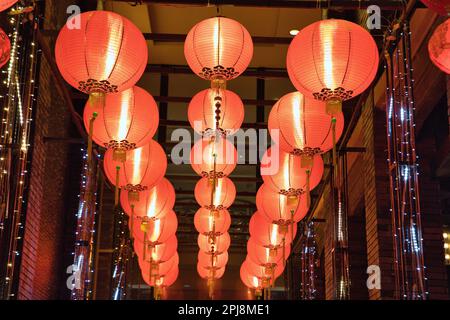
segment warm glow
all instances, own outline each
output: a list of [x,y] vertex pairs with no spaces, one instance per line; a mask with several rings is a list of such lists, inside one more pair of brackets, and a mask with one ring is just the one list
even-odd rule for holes
[[296,146],[298,147],[302,147],[305,145],[304,126],[303,127],[304,121],[303,116],[302,107],[304,103],[303,98],[304,100],[303,95],[299,94],[297,94],[295,98],[293,100],[292,107],[293,121],[295,133],[294,137],[295,137]]
[[446,260],[450,260],[450,255],[448,254],[446,254],[445,257]]
[[322,42],[321,40],[322,45],[323,59],[324,63],[323,70],[324,74],[323,75],[323,80],[326,87],[333,90],[338,87],[335,81],[333,71],[334,66],[333,59],[333,35],[336,29],[336,25],[332,23],[326,24],[320,24],[320,33],[323,37]]
[[158,256],[159,256],[158,252],[158,248],[161,246],[155,246],[151,248],[151,257],[152,261],[158,261]]
[[278,225],[274,224],[271,224],[272,229],[271,227],[270,241],[273,246],[276,246],[278,244],[278,240],[279,230]]
[[217,61],[216,65],[220,65],[220,58],[222,55],[222,51],[223,47],[222,40],[220,32],[220,18],[217,18],[214,27],[213,44],[215,59]]
[[156,203],[157,197],[156,188],[153,188],[151,192],[150,199],[150,203],[148,206],[147,213],[147,217],[151,218],[155,217],[156,213]]
[[161,219],[157,219],[152,222],[153,224],[153,229],[149,236],[150,243],[151,242],[156,242],[159,238],[160,237],[162,228],[161,227]]
[[222,190],[222,179],[217,179],[217,187],[215,188],[214,199],[213,205],[216,206],[220,205],[221,196]]
[[211,212],[208,217],[209,226],[209,230],[212,231],[214,227],[214,213]]
[[448,234],[447,233],[443,233],[443,238],[446,239],[448,238]]
[[283,168],[284,185],[282,186],[286,189],[289,189],[290,183],[290,179],[289,175],[290,171],[290,155],[284,157],[284,164],[282,168]]
[[131,184],[135,185],[140,184],[141,176],[141,162],[142,148],[138,148],[134,150],[133,155],[134,155],[133,160],[133,171],[132,175]]
[[259,282],[257,277],[253,276],[252,277],[252,283],[254,287],[254,288],[258,288],[259,286]]
[[124,92],[123,92],[121,96],[121,107],[120,114],[118,131],[117,136],[117,141],[121,141],[126,139],[128,134],[129,120],[129,108],[133,93],[133,90],[128,90]]
[[109,79],[115,66],[117,62],[117,58],[120,52],[122,42],[121,38],[123,34],[123,25],[121,20],[115,19],[110,19],[110,31],[108,35],[107,43],[105,53],[105,64],[104,68],[100,68],[103,70],[103,78],[98,80],[104,80]]
[[293,36],[296,36],[299,32],[299,30],[297,29],[293,29],[289,31],[289,34]]

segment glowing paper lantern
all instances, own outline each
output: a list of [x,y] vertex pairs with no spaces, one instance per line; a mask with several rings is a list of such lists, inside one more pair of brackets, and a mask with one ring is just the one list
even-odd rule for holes
[[0,28],[0,68],[4,66],[9,60],[10,58],[11,44],[9,38],[5,32]]
[[332,149],[334,144],[333,137],[333,121],[335,121],[335,141],[337,142],[341,136],[344,128],[344,115],[340,111],[331,116],[327,111],[326,104],[321,101],[306,98],[299,92],[293,92],[284,96],[275,104],[270,113],[268,122],[268,126],[273,139],[276,140],[272,133],[278,133],[279,140],[278,144],[283,151],[297,155],[304,156],[302,155],[310,156],[317,154],[324,153]]
[[260,245],[252,238],[250,238],[247,243],[247,247],[248,257],[251,261],[258,265],[269,267],[274,267],[278,264],[284,264],[284,260],[290,255],[290,246],[286,246],[285,251],[281,250],[277,250],[275,255],[269,248]]
[[358,96],[368,88],[374,79],[378,70],[379,56],[377,45],[369,32],[359,25],[345,20],[330,19],[316,22],[301,30],[292,41],[289,47],[287,57],[287,68],[290,79],[296,88],[307,97],[327,102],[329,106],[329,111],[340,109],[342,101]]
[[218,236],[215,237],[214,242],[210,236],[201,235],[201,233],[198,237],[198,245],[201,251],[202,251],[208,254],[221,254],[228,250],[229,246],[230,246],[231,240],[230,235],[228,233]]
[[239,96],[232,91],[220,89],[207,89],[200,92],[193,97],[188,108],[188,116],[190,124],[195,131],[201,134],[218,131],[229,134],[235,133],[241,126],[244,119],[244,106]]
[[203,177],[213,178],[214,177],[220,178],[228,176],[235,168],[237,164],[237,150],[231,142],[223,138],[219,138],[211,140],[205,138],[196,142],[191,150],[191,166],[197,174]]
[[222,278],[225,272],[225,267],[224,267],[217,269],[212,270],[204,267],[199,263],[197,265],[197,271],[200,277],[207,280],[216,280]]
[[239,22],[223,17],[216,17],[204,20],[195,25],[189,32],[186,38],[184,46],[184,51],[185,57],[192,71],[199,76],[207,80],[220,79],[229,80],[233,79],[242,74],[249,64],[252,58],[253,52],[253,45],[251,37],[249,33]]
[[134,250],[138,257],[145,261],[149,261],[153,263],[160,263],[168,261],[176,253],[178,244],[177,237],[174,235],[165,242],[160,244],[145,244],[138,241],[134,241]]
[[261,291],[263,288],[263,282],[261,279],[254,275],[250,274],[246,266],[247,265],[243,263],[241,266],[240,271],[240,276],[241,280],[244,284],[246,286],[250,289],[255,289],[253,290]]
[[156,185],[164,176],[167,168],[167,160],[165,152],[159,144],[153,140],[150,140],[150,143],[142,147],[128,151],[125,162],[118,161],[114,161],[112,148],[107,150],[104,157],[104,170],[107,177],[112,184],[116,184],[117,177],[119,184],[118,186],[124,190],[130,191],[128,195],[132,197],[131,201],[135,201],[139,200],[138,196],[140,191],[146,190]]
[[424,4],[432,10],[443,16],[448,16],[450,11],[450,0],[421,0]]
[[194,217],[194,224],[197,231],[202,234],[207,235],[212,234],[219,235],[225,233],[229,230],[231,223],[231,217],[229,212],[225,209],[221,210],[209,210],[204,208],[200,208],[196,213]]
[[441,70],[446,73],[450,75],[450,30],[449,32],[450,21],[446,20],[445,22],[437,27],[429,41],[428,48],[431,61]]
[[306,215],[309,209],[307,202],[306,196],[302,195],[297,197],[290,197],[279,193],[275,191],[263,184],[258,191],[256,197],[257,210],[266,217],[269,222],[281,224],[285,224],[296,223],[302,220]]
[[200,179],[197,183],[194,190],[195,198],[199,205],[206,209],[213,210],[219,210],[226,209],[231,206],[235,199],[236,195],[236,189],[232,181],[228,178],[224,177],[219,179],[213,180],[205,178]]
[[284,264],[278,264],[275,268],[261,266],[253,262],[247,257],[242,266],[247,269],[247,273],[251,275],[255,276],[260,279],[263,287],[267,287],[274,284],[276,279],[284,272]]
[[144,243],[145,240],[149,244],[160,244],[165,242],[172,237],[176,233],[178,225],[178,220],[176,215],[174,211],[170,210],[163,218],[157,219],[143,219],[140,217],[134,217],[134,219],[130,219],[130,229],[131,233],[135,240]]
[[229,255],[228,257],[228,252],[224,252],[218,255],[214,254],[214,255],[206,253],[202,251],[199,251],[198,256],[198,264],[204,268],[208,270],[212,270],[214,269],[216,270],[225,267],[228,261]]
[[281,225],[270,223],[257,211],[250,219],[249,228],[250,234],[254,241],[258,244],[272,250],[271,254],[274,255],[278,254],[276,250],[284,247],[292,242],[295,237],[297,230],[297,224]]
[[120,93],[106,96],[106,104],[99,109],[94,111],[87,104],[84,110],[84,124],[87,131],[90,132],[90,121],[92,117],[96,115],[93,125],[93,141],[99,145],[114,150],[113,156],[115,160],[122,161],[126,161],[126,151],[144,146],[150,142],[158,127],[159,119],[158,107],[154,99],[148,92],[136,86]]
[[63,27],[58,36],[55,47],[55,56],[58,67],[63,77],[70,85],[87,94],[101,95],[120,92],[130,88],[136,84],[145,70],[148,60],[148,50],[146,41],[138,28],[127,19],[115,13],[107,11],[90,11],[71,17]]
[[1,12],[7,9],[17,2],[19,0],[0,0],[0,12]]
[[168,261],[160,263],[153,263],[139,259],[138,258],[138,263],[141,270],[141,272],[144,276],[146,275],[150,276],[151,275],[155,277],[159,277],[167,275],[172,269],[176,268],[179,264],[179,257],[178,253],[175,253]]
[[175,266],[169,273],[163,276],[156,276],[158,277],[151,276],[147,274],[143,274],[143,278],[147,285],[159,288],[164,288],[172,286],[176,281],[178,277],[179,273],[179,267]]
[[122,191],[120,197],[120,202],[123,209],[130,217],[135,217],[141,219],[150,219],[163,218],[173,207],[175,203],[175,191],[171,183],[166,178],[162,178],[153,188],[146,190],[140,192],[139,200],[131,203],[129,199],[128,191]]

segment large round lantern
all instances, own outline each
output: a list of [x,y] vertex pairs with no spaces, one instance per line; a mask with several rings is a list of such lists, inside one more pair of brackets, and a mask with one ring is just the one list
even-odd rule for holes
[[101,146],[114,150],[113,158],[118,161],[126,161],[126,151],[131,150],[135,148],[144,146],[150,142],[158,127],[159,121],[159,116],[157,104],[151,95],[146,91],[140,87],[134,86],[134,87],[120,93],[111,95],[107,95],[105,105],[101,108],[94,111],[87,105],[84,110],[84,125],[89,133],[91,130],[91,119],[95,118],[92,129],[92,140]]
[[0,0],[0,12],[1,12],[7,9],[17,2],[19,0]]
[[378,70],[379,56],[377,45],[369,32],[359,25],[345,20],[330,19],[316,22],[301,30],[292,41],[289,47],[287,57],[287,68],[290,79],[296,88],[307,97],[328,102],[329,112],[340,110],[342,101],[347,100],[360,94],[368,88],[374,79]]
[[257,211],[250,219],[249,227],[249,231],[251,236],[256,243],[260,245],[270,249],[273,256],[278,254],[278,249],[282,249],[291,243],[295,237],[297,230],[297,224],[283,225],[274,224],[269,222]]
[[0,68],[2,67],[9,61],[10,57],[11,46],[9,38],[5,32],[0,28]]
[[247,247],[248,257],[251,261],[259,265],[269,267],[274,267],[279,264],[284,264],[284,259],[290,255],[290,246],[286,246],[285,251],[279,250],[276,251],[276,254],[272,252],[269,248],[260,245],[252,238],[250,238],[247,243]]
[[[341,137],[344,127],[344,116],[342,112],[338,112],[333,115],[327,114],[326,106],[323,102],[307,98],[299,92],[293,92],[284,96],[275,104],[270,113],[268,122],[269,132],[283,151],[296,155],[305,156],[311,156],[315,154],[324,153],[332,149],[335,143]],[[335,135],[333,138],[333,129]],[[273,136],[277,133],[277,137]]]
[[175,203],[175,191],[171,183],[166,178],[162,178],[153,188],[147,190],[141,191],[138,201],[130,203],[130,198],[128,194],[129,191],[123,191],[120,196],[120,202],[124,211],[131,217],[135,217],[141,220],[163,218],[173,207]]
[[282,274],[284,270],[284,264],[278,264],[275,268],[261,266],[253,262],[247,257],[242,266],[247,269],[247,273],[255,276],[260,279],[263,287],[265,288],[270,286],[274,284],[276,279]]
[[258,296],[261,295],[261,291],[263,288],[263,282],[261,279],[254,275],[250,274],[247,267],[246,268],[246,264],[242,263],[240,270],[240,276],[241,280],[244,284],[244,285],[250,289],[253,289],[257,291],[258,292],[256,292]]
[[[197,271],[200,277],[206,280],[216,280],[222,278],[225,272],[225,267],[214,269],[206,268],[199,263],[197,263]],[[209,286],[212,283],[208,283]]]
[[189,32],[186,38],[184,46],[184,51],[185,57],[192,71],[199,76],[207,80],[213,80],[217,79],[230,80],[235,78],[242,74],[249,64],[253,55],[253,45],[251,37],[248,31],[238,22],[229,18],[219,17],[214,17],[202,21],[195,25]]
[[229,178],[226,177],[218,179],[213,179],[203,178],[198,181],[195,187],[194,191],[196,200],[200,206],[206,209],[213,210],[219,210],[226,209],[230,207],[234,201],[236,196],[236,189],[234,184]]
[[256,203],[258,211],[266,217],[271,222],[283,225],[284,224],[296,223],[302,220],[306,215],[309,209],[306,196],[302,195],[295,197],[290,197],[274,191],[269,187],[263,184],[258,191],[256,197]]
[[439,14],[443,16],[448,16],[450,11],[450,0],[421,0],[425,5]]
[[159,277],[164,276],[171,272],[172,269],[176,268],[179,264],[179,258],[178,253],[175,253],[172,258],[165,262],[155,264],[148,261],[145,261],[141,259],[138,259],[138,263],[141,270],[142,275],[146,275],[150,276]]
[[215,237],[214,240],[209,236],[200,234],[198,237],[198,245],[201,251],[202,251],[208,254],[213,254],[218,255],[223,253],[228,250],[229,246],[230,246],[231,240],[229,233],[226,233]]
[[437,27],[429,41],[428,45],[429,55],[431,60],[439,69],[448,74],[450,74],[450,21],[446,19],[446,21]]
[[85,93],[92,95],[101,95],[120,92],[130,88],[140,79],[148,63],[148,49],[146,41],[139,29],[129,20],[115,13],[107,11],[90,11],[71,17],[60,31],[55,47],[55,56],[58,67],[65,80],[72,86]]
[[175,234],[177,230],[178,224],[178,220],[176,215],[174,211],[170,210],[163,218],[157,219],[144,219],[137,217],[134,218],[134,220],[130,218],[130,228],[131,234],[136,241],[144,243],[153,244],[159,244],[165,242]]
[[188,108],[188,117],[190,124],[195,131],[201,134],[204,134],[218,132],[229,134],[235,133],[241,126],[244,119],[244,106],[242,101],[238,95],[231,91],[220,89],[207,89],[200,92],[193,97]]
[[160,263],[168,261],[177,251],[178,243],[176,235],[171,236],[166,242],[158,244],[145,244],[136,240],[133,245],[134,246],[134,250],[139,257],[140,258],[145,261],[149,261],[153,263]]
[[231,223],[231,217],[229,212],[225,209],[219,210],[209,210],[204,208],[200,208],[196,213],[194,217],[194,224],[197,231],[202,234],[207,235],[220,235],[227,232],[229,230]]
[[237,151],[233,144],[228,140],[224,138],[219,137],[215,139],[204,138],[196,142],[191,150],[190,158],[192,167],[197,174],[203,177],[214,178],[214,177],[219,178],[225,177],[232,173],[237,164]]
[[225,267],[228,261],[229,255],[228,257],[228,252],[226,252],[226,251],[221,254],[215,255],[209,254],[202,251],[199,251],[198,256],[198,264],[207,269],[213,270],[214,269],[219,269]]
[[142,147],[131,150],[127,152],[126,160],[124,162],[118,161],[114,161],[112,148],[107,150],[104,157],[104,170],[107,177],[111,183],[116,184],[118,181],[118,186],[124,190],[130,191],[128,196],[132,197],[131,201],[135,201],[139,200],[138,196],[140,191],[146,190],[156,185],[162,178],[165,174],[167,167],[167,160],[166,155],[162,147],[154,140],[150,140],[149,144]]

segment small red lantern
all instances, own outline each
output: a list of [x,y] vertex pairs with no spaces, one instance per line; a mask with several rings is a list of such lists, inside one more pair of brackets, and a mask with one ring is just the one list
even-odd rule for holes
[[[197,271],[200,277],[206,280],[216,280],[222,278],[225,272],[225,267],[224,267],[217,269],[212,270],[204,267],[199,263],[197,263]],[[211,283],[207,283],[210,285],[211,285]]]
[[269,267],[274,267],[279,264],[284,264],[285,260],[290,254],[290,246],[286,247],[284,252],[278,249],[274,255],[269,248],[260,245],[252,238],[250,238],[247,243],[247,247],[248,257],[251,261],[259,265]]
[[178,277],[179,273],[179,268],[180,267],[176,266],[170,270],[169,273],[163,276],[159,276],[155,277],[154,276],[146,275],[143,274],[143,278],[145,282],[147,285],[159,288],[164,288],[172,286],[176,281]]
[[214,255],[206,253],[202,251],[199,251],[198,256],[198,264],[206,269],[212,270],[216,270],[222,268],[224,268],[228,262],[229,257],[227,252],[226,251],[222,253],[217,255],[215,253]]
[[9,38],[5,32],[0,27],[0,68],[4,66],[9,60],[10,58],[11,44]]
[[291,243],[295,237],[297,230],[297,224],[283,225],[274,224],[269,222],[257,211],[250,219],[249,228],[250,234],[256,243],[260,245],[270,249],[273,256],[276,256],[278,253],[278,249],[285,247]]
[[120,197],[120,202],[124,211],[131,217],[138,217],[141,219],[150,219],[163,218],[173,207],[175,203],[175,191],[171,183],[166,178],[162,178],[153,188],[146,190],[140,192],[139,200],[130,204],[128,191],[122,191]]
[[207,89],[200,92],[193,97],[188,108],[188,116],[191,127],[197,132],[201,134],[206,134],[209,132],[220,132],[228,134],[233,134],[240,128],[244,119],[244,106],[239,96],[232,91],[220,89]]
[[120,92],[130,88],[135,85],[144,72],[148,62],[148,49],[146,41],[138,28],[129,20],[115,13],[107,11],[90,11],[71,17],[60,31],[55,47],[55,56],[58,67],[63,77],[70,85],[87,94],[101,95]]
[[237,150],[231,142],[224,138],[219,137],[215,139],[204,138],[195,143],[191,151],[191,166],[197,174],[203,177],[213,178],[215,177],[220,178],[228,176],[235,168],[237,164]]
[[261,279],[254,275],[250,274],[247,267],[245,263],[244,262],[241,266],[240,271],[240,276],[241,280],[244,284],[246,286],[250,289],[252,289],[256,290],[258,295],[261,295],[261,290],[264,289],[263,286],[263,282]]
[[450,21],[446,19],[446,21],[437,27],[429,41],[428,48],[431,61],[441,70],[446,73],[450,75],[450,33],[449,29],[450,25]]
[[141,270],[142,275],[146,276],[150,276],[159,277],[164,276],[171,272],[172,269],[176,268],[179,264],[179,257],[178,253],[175,253],[168,261],[159,263],[157,264],[146,261],[143,260],[138,257],[138,263]]
[[221,79],[226,80],[234,79],[244,72],[251,60],[253,55],[253,45],[251,37],[248,31],[238,22],[234,20],[222,17],[215,17],[201,21],[195,25],[189,32],[186,38],[184,46],[184,51],[185,57],[192,71],[199,76],[207,80]]
[[223,253],[228,250],[229,246],[230,246],[231,240],[229,233],[225,233],[221,235],[214,237],[214,241],[210,236],[201,235],[201,233],[198,237],[198,245],[201,251],[202,251],[208,254],[214,254],[218,255]]
[[128,195],[132,197],[131,201],[138,201],[139,192],[153,187],[162,179],[165,174],[167,167],[167,160],[165,152],[159,144],[153,140],[150,140],[150,143],[142,147],[128,151],[125,162],[114,161],[112,148],[107,150],[104,157],[104,170],[107,177],[111,183],[115,185],[117,177],[119,184],[118,186],[124,190],[130,191]]
[[231,217],[229,212],[225,209],[219,210],[209,210],[204,208],[200,208],[196,213],[194,217],[194,224],[197,231],[202,234],[207,235],[218,235],[226,233],[229,229],[231,224]]
[[7,9],[17,2],[19,0],[0,0],[0,12],[1,12]]
[[130,231],[135,240],[144,243],[144,242],[150,245],[160,244],[165,242],[172,237],[176,233],[178,225],[178,220],[176,215],[174,211],[170,210],[163,218],[157,219],[149,219],[138,217],[130,218]]
[[262,284],[262,287],[266,288],[274,284],[276,279],[284,272],[284,264],[279,264],[275,267],[265,267],[257,264],[253,262],[247,257],[242,266],[247,269],[247,273],[256,277],[259,278]]
[[443,16],[448,16],[450,11],[450,0],[421,0],[427,7],[434,11]]
[[379,62],[379,52],[376,44],[370,33],[359,25],[345,20],[331,19],[316,22],[301,30],[292,41],[289,47],[287,57],[287,68],[291,81],[297,89],[307,97],[327,102],[329,110],[340,110],[342,102],[360,94],[368,88],[376,76]]
[[232,181],[228,177],[217,179],[213,179],[203,178],[198,181],[195,187],[194,191],[196,200],[200,206],[206,209],[213,210],[219,210],[226,209],[230,207],[234,201],[236,196],[236,189]]
[[158,244],[148,244],[144,246],[143,242],[134,241],[134,251],[141,259],[145,261],[149,261],[153,263],[160,263],[168,261],[176,253],[177,249],[178,243],[176,235],[174,235],[164,243]]

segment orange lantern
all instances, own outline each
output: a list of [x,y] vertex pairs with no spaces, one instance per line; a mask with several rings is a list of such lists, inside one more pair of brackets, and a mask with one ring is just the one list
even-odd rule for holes
[[257,212],[250,218],[249,228],[250,234],[254,241],[258,244],[265,247],[270,249],[273,256],[278,254],[277,250],[281,248],[285,249],[286,245],[289,245],[293,240],[297,232],[297,224],[284,225],[280,225],[271,223],[266,220],[265,217],[258,212]]
[[146,190],[140,192],[140,196],[138,201],[130,203],[129,198],[128,191],[121,192],[120,198],[120,202],[124,211],[131,217],[142,219],[150,219],[163,218],[173,207],[175,203],[175,191],[171,183],[166,178],[162,178],[153,188]]
[[450,11],[450,0],[421,0],[424,4],[432,10],[443,16],[448,16]]
[[306,215],[309,209],[306,197],[302,195],[294,198],[284,195],[274,191],[269,187],[263,184],[258,191],[256,197],[256,203],[258,211],[266,217],[270,222],[283,225],[284,224],[296,223],[302,220]]
[[220,89],[207,89],[200,92],[193,97],[188,108],[188,117],[190,124],[195,131],[201,134],[217,132],[228,134],[233,134],[240,128],[244,119],[244,106],[239,96],[232,91]]
[[163,218],[143,219],[140,217],[135,217],[134,221],[130,219],[130,231],[132,236],[135,240],[143,243],[145,242],[148,244],[158,244],[166,242],[170,238],[176,233],[178,225],[178,220],[176,215],[174,211],[170,210]]
[[253,289],[257,291],[257,295],[261,295],[261,290],[264,289],[262,280],[256,276],[251,274],[250,273],[245,263],[244,262],[241,266],[240,271],[240,276],[241,280],[244,284],[244,285],[250,289]]
[[17,2],[19,0],[0,0],[0,12],[1,12],[7,9]]
[[230,246],[231,240],[229,233],[225,233],[223,234],[215,237],[213,242],[211,237],[199,234],[198,239],[198,245],[201,251],[202,251],[208,254],[213,254],[218,255],[223,253],[228,250]]
[[198,256],[198,264],[206,269],[212,270],[216,270],[225,267],[228,261],[229,256],[227,251],[217,255],[215,253],[214,255],[206,253],[202,251],[199,251]]
[[368,88],[374,79],[378,70],[379,56],[377,45],[369,32],[359,25],[345,20],[330,19],[316,22],[301,30],[292,41],[289,47],[287,57],[287,68],[290,79],[296,88],[307,97],[327,102],[329,113],[335,113],[341,110],[342,101],[358,96]]
[[107,177],[112,184],[116,184],[118,179],[118,187],[130,192],[127,194],[131,197],[130,201],[138,201],[139,192],[153,187],[162,179],[165,174],[167,167],[167,160],[165,152],[159,144],[153,140],[150,140],[150,143],[142,147],[128,151],[125,162],[114,161],[112,148],[107,150],[104,157],[104,170]]
[[168,261],[176,253],[177,249],[178,243],[176,235],[174,235],[164,243],[156,244],[145,244],[136,240],[133,245],[134,246],[134,250],[138,257],[145,261],[149,261],[153,263],[160,263]]
[[450,74],[450,30],[449,32],[450,21],[446,19],[446,21],[437,27],[429,41],[428,46],[429,55],[431,60],[439,69],[448,74]]
[[9,60],[10,58],[10,54],[11,46],[9,38],[5,32],[0,27],[0,68],[4,66]]
[[165,262],[157,263],[157,264],[142,260],[142,259],[138,258],[138,263],[141,270],[142,275],[146,276],[150,276],[159,277],[167,275],[172,269],[176,268],[179,264],[179,257],[178,253],[175,253],[170,259]]
[[151,277],[149,276],[151,275],[144,275],[143,273],[143,278],[146,284],[150,286],[160,288],[164,288],[172,286],[176,281],[178,277],[179,273],[179,267],[175,266],[169,273],[163,276]]
[[194,217],[194,223],[196,230],[200,233],[204,235],[220,235],[227,232],[229,230],[231,223],[231,217],[229,212],[225,209],[219,210],[209,210],[204,208],[200,208],[196,213]]
[[202,21],[195,25],[189,32],[186,38],[184,46],[184,51],[185,57],[190,67],[194,73],[206,80],[216,80],[214,79],[229,80],[234,79],[244,72],[251,60],[253,55],[253,45],[251,37],[248,31],[238,22],[234,20],[222,17],[214,17]]
[[237,164],[237,151],[233,144],[226,139],[219,136],[212,139],[202,139],[196,142],[191,150],[191,165],[194,170],[199,176],[211,178],[220,178],[228,176],[235,168]]
[[[217,269],[209,269],[204,267],[199,263],[197,263],[197,271],[200,277],[207,280],[216,280],[222,278],[225,272],[225,267],[224,267]],[[209,286],[212,283],[208,283]]]
[[194,194],[195,192],[195,198],[199,205],[206,209],[211,210],[221,210],[226,209],[231,206],[235,199],[236,195],[236,190],[235,186],[229,178],[225,177],[220,179],[212,180],[207,178],[203,178],[198,181],[195,187]]
[[98,97],[104,97],[105,94],[121,92],[134,86],[141,77],[148,63],[148,49],[146,41],[138,28],[127,19],[115,13],[107,11],[90,11],[71,17],[63,27],[58,36],[55,47],[55,56],[58,67],[64,79],[72,86],[85,93]]
[[266,288],[271,286],[275,284],[275,280],[284,272],[284,265],[280,264],[273,268],[265,267],[257,264],[253,262],[247,257],[243,264],[243,268],[247,269],[247,273],[256,277],[259,278],[262,284],[262,287]]
[[290,246],[285,247],[285,253],[281,250],[277,250],[276,254],[273,254],[269,248],[260,245],[252,238],[250,238],[247,243],[248,259],[258,265],[268,267],[276,267],[276,265],[285,263],[285,259],[290,255]]

